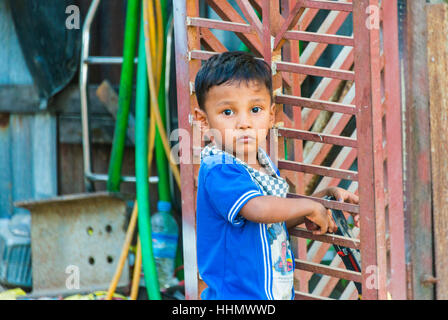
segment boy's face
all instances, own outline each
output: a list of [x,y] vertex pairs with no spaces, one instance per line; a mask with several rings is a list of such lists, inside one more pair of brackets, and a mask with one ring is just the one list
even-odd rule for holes
[[275,105],[271,103],[271,97],[269,92],[265,85],[257,81],[251,81],[247,83],[243,81],[215,86],[214,86],[207,91],[205,102],[205,111],[197,108],[195,111],[196,119],[201,122],[202,129],[209,132],[207,133],[219,147],[243,160],[253,164],[256,158],[256,154],[259,146],[265,148],[266,140],[269,129],[273,126],[275,119]]

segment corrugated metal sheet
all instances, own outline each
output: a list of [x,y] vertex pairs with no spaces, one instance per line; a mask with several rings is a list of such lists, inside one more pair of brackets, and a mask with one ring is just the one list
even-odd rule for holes
[[[46,198],[57,195],[57,172],[56,117],[50,113],[27,114],[0,113],[0,248],[0,282],[5,284],[27,287],[31,286],[31,262],[29,214],[27,210],[13,207],[14,201]],[[11,18],[8,2],[0,1],[0,42],[2,46],[0,50],[0,91],[2,85],[32,85],[32,79],[24,61]],[[20,235],[12,233],[10,217],[22,214],[27,218],[19,226],[24,232]],[[14,104],[7,108],[14,111]]]
[[[0,114],[0,217],[10,217],[14,212],[19,212],[24,209],[13,208],[14,201],[46,198],[57,194],[57,180],[56,171],[57,167],[56,128],[56,117],[48,113],[40,113],[36,114]],[[3,45],[0,51],[0,84],[17,85],[28,85],[33,83],[25,63],[22,54],[15,32],[7,2],[1,1],[0,6],[0,41]]]
[[2,115],[7,118],[6,124],[1,127],[0,134],[0,218],[5,218],[23,210],[12,206],[13,201],[41,199],[57,195],[57,161],[56,138],[56,118],[47,113],[32,115]]

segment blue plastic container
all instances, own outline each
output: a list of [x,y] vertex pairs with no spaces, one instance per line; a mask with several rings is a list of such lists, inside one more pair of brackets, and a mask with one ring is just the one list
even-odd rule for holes
[[0,219],[0,284],[7,286],[11,286],[25,288],[32,288],[32,282],[31,249],[30,226],[30,216],[25,214],[17,214],[10,219]]

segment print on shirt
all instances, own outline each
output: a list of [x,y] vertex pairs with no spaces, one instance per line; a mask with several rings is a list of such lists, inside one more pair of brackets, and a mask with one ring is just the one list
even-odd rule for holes
[[291,272],[293,267],[292,258],[287,248],[288,248],[288,243],[284,241],[282,243],[282,248],[281,255],[275,263],[274,266],[274,271],[279,272],[283,275],[285,275]]
[[[281,241],[280,256],[275,260],[274,267],[274,271],[282,273],[280,274],[285,275],[292,272],[293,266],[292,257],[290,253],[289,241]],[[283,226],[277,223],[269,225],[267,229],[268,239],[272,251],[274,252],[276,250],[272,250],[275,240],[277,240],[277,235],[281,235],[283,231]],[[278,246],[280,242],[276,244]]]
[[290,296],[291,284],[291,279],[293,276],[293,263],[290,245],[282,223],[267,224],[267,235],[271,250],[271,255],[273,263],[273,279],[274,277],[273,293],[275,298],[286,299]]

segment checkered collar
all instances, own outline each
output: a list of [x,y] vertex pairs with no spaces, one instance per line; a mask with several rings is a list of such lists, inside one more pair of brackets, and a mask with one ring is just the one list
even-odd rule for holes
[[266,169],[269,174],[262,172],[251,167],[247,163],[220,149],[213,143],[209,143],[201,152],[201,159],[211,155],[223,154],[228,156],[235,162],[240,164],[244,166],[253,179],[255,181],[260,185],[266,195],[274,195],[282,197],[286,197],[286,195],[289,190],[289,186],[285,179],[277,175],[276,171],[264,150],[260,146],[258,149],[257,155],[259,163]]
[[[245,162],[236,157],[229,153],[220,149],[213,143],[206,145],[201,152],[201,159],[205,158],[206,156],[220,154],[224,154],[232,158],[236,162],[244,166],[249,169],[259,171],[251,167]],[[265,151],[260,147],[258,147],[257,157],[260,164],[269,174],[278,177],[276,171],[273,167]],[[266,173],[260,172],[264,174]]]

